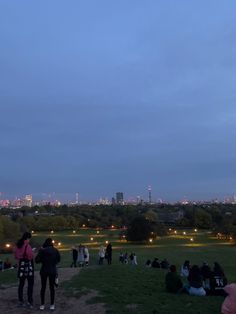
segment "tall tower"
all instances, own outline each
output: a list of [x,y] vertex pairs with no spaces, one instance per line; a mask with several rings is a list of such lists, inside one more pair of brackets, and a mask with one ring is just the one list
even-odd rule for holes
[[151,187],[149,184],[148,189],[148,200],[151,205],[152,199],[151,195],[152,189],[151,191]]
[[79,204],[79,193],[77,192],[75,196],[76,196],[76,204]]

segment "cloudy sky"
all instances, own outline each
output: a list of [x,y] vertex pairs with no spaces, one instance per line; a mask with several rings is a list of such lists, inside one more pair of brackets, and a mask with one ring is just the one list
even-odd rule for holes
[[140,196],[147,199],[147,186],[152,185],[153,199],[177,200],[186,197],[190,199],[209,199],[236,194],[236,0],[191,0],[121,0],[117,1],[103,0],[38,1],[0,0],[0,190],[8,198],[29,193],[39,198],[42,193],[56,193],[57,197],[71,200],[78,191],[82,200],[94,200],[101,196],[110,198],[118,191],[123,191],[126,198]]

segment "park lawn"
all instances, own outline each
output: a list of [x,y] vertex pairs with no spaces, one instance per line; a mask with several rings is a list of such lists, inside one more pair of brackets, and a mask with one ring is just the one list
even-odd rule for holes
[[[187,231],[187,235],[183,235],[179,230],[177,235],[171,235],[157,239],[150,244],[135,244],[127,243],[119,240],[119,230],[103,230],[98,234],[93,230],[80,230],[78,234],[73,234],[72,232],[48,233],[39,233],[34,234],[33,241],[42,244],[47,237],[51,237],[55,239],[56,243],[61,242],[59,249],[62,257],[60,267],[68,267],[71,263],[71,247],[82,243],[88,246],[90,253],[90,266],[81,270],[80,274],[68,282],[64,284],[67,294],[75,294],[79,297],[83,293],[92,289],[98,290],[100,296],[92,302],[103,302],[107,304],[108,313],[154,313],[163,314],[167,313],[182,314],[201,314],[213,314],[220,313],[221,297],[207,297],[201,298],[184,295],[172,295],[165,292],[164,281],[166,271],[157,269],[147,269],[144,265],[147,259],[152,259],[157,256],[160,259],[167,258],[170,263],[176,265],[178,270],[185,259],[189,259],[191,263],[201,265],[202,261],[207,261],[212,265],[214,261],[218,261],[223,267],[229,282],[236,282],[236,246],[232,245],[230,241],[220,240],[212,237],[210,233]],[[105,245],[106,240],[112,241],[113,249],[113,262],[111,266],[106,265],[98,266],[98,250],[100,245]],[[131,253],[135,251],[138,261],[138,266],[124,265],[119,264],[119,251]],[[15,269],[3,272],[0,272],[0,283],[9,283],[17,281]],[[4,260],[7,255],[1,255],[0,259]],[[193,243],[189,240],[194,237]]]
[[134,267],[129,265],[121,265],[117,264],[110,266],[94,266],[90,268],[83,269],[80,274],[74,277],[71,281],[64,284],[65,289],[69,295],[74,295],[78,297],[82,294],[93,289],[99,291],[100,296],[91,301],[98,303],[106,303],[107,307],[107,313],[121,314],[122,313],[138,313],[143,314],[147,313],[164,314],[215,314],[220,313],[220,306],[223,300],[223,297],[206,297],[198,298],[183,294],[173,295],[165,292],[164,282],[166,271],[158,269],[152,269],[141,266]]

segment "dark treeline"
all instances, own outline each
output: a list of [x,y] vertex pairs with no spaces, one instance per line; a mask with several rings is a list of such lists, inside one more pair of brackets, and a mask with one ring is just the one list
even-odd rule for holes
[[113,225],[118,228],[124,227],[128,227],[133,220],[140,216],[149,221],[156,234],[164,234],[164,227],[173,226],[177,228],[194,228],[209,229],[215,232],[220,232],[225,235],[235,237],[236,233],[236,205],[232,204],[212,204],[190,205],[174,204],[176,205],[164,204],[159,205],[153,204],[148,204],[144,205],[119,205],[113,206],[102,205],[92,206],[87,205],[71,206],[64,205],[57,207],[48,205],[39,207],[37,206],[31,208],[25,207],[17,209],[0,209],[0,242],[6,239],[11,239],[19,235],[20,232],[27,230],[44,231],[53,230],[57,231],[74,229],[77,230],[83,226],[90,228],[109,228]]

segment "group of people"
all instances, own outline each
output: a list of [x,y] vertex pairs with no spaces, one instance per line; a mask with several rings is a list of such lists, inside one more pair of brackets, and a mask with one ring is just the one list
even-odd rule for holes
[[149,258],[146,262],[145,266],[148,267],[157,268],[168,269],[169,267],[169,263],[166,258],[161,261],[157,258],[154,258],[152,262]]
[[127,251],[126,253],[120,252],[119,257],[119,262],[123,264],[127,264],[131,263],[129,264],[136,266],[134,265],[138,265],[137,261],[137,257],[135,253],[133,252],[132,251],[130,255],[128,255]]
[[[77,267],[77,264],[79,267],[88,266],[89,264],[89,251],[87,247],[87,246],[80,244],[78,247],[74,246],[72,248],[72,260],[71,267]],[[102,245],[99,249],[98,256],[98,264],[101,265],[103,264],[105,258],[106,259],[109,266],[112,262],[112,247],[111,243],[108,243],[106,248],[103,246]]]
[[79,267],[88,266],[89,264],[89,251],[87,247],[81,244],[78,247],[74,246],[72,248],[72,262],[71,267],[77,267],[77,264]]
[[[18,295],[19,307],[24,307],[33,308],[33,298],[34,276],[34,262],[41,264],[40,274],[41,280],[41,285],[40,296],[41,302],[40,309],[42,312],[45,308],[45,295],[47,280],[49,280],[50,296],[50,310],[55,310],[55,288],[58,284],[58,278],[57,265],[60,261],[60,254],[58,250],[53,246],[53,242],[51,238],[47,238],[39,250],[37,254],[35,254],[29,242],[31,238],[31,233],[27,232],[17,241],[15,252],[15,257],[17,261],[19,283],[18,290]],[[28,284],[27,291],[27,303],[24,302],[23,293],[24,287],[26,280]]]
[[[233,283],[227,286],[227,279],[223,270],[221,266],[218,262],[215,262],[212,268],[204,261],[200,268],[198,265],[191,266],[190,261],[186,260],[182,266],[180,271],[180,275],[177,273],[176,266],[172,264],[169,268],[169,271],[166,275],[165,279],[166,289],[168,292],[175,293],[186,292],[191,295],[200,296],[213,295],[226,297],[222,305],[221,312],[223,314],[236,314],[236,284]],[[181,279],[186,277],[187,283],[186,283]]]
[[[176,267],[175,265],[170,265],[169,272],[166,276],[166,287],[167,291],[175,293],[183,291],[187,292],[191,295],[203,296],[208,295],[225,295],[224,287],[227,285],[227,279],[222,268],[219,263],[215,262],[212,270],[206,261],[201,266],[195,265],[191,266],[190,261],[186,260],[182,266],[180,271],[180,275],[177,274]],[[181,277],[186,279],[187,283],[184,283]]]
[[12,265],[11,260],[10,262],[9,258],[6,258],[4,262],[1,260],[0,261],[0,271],[3,271],[8,269],[15,268],[16,265]]

